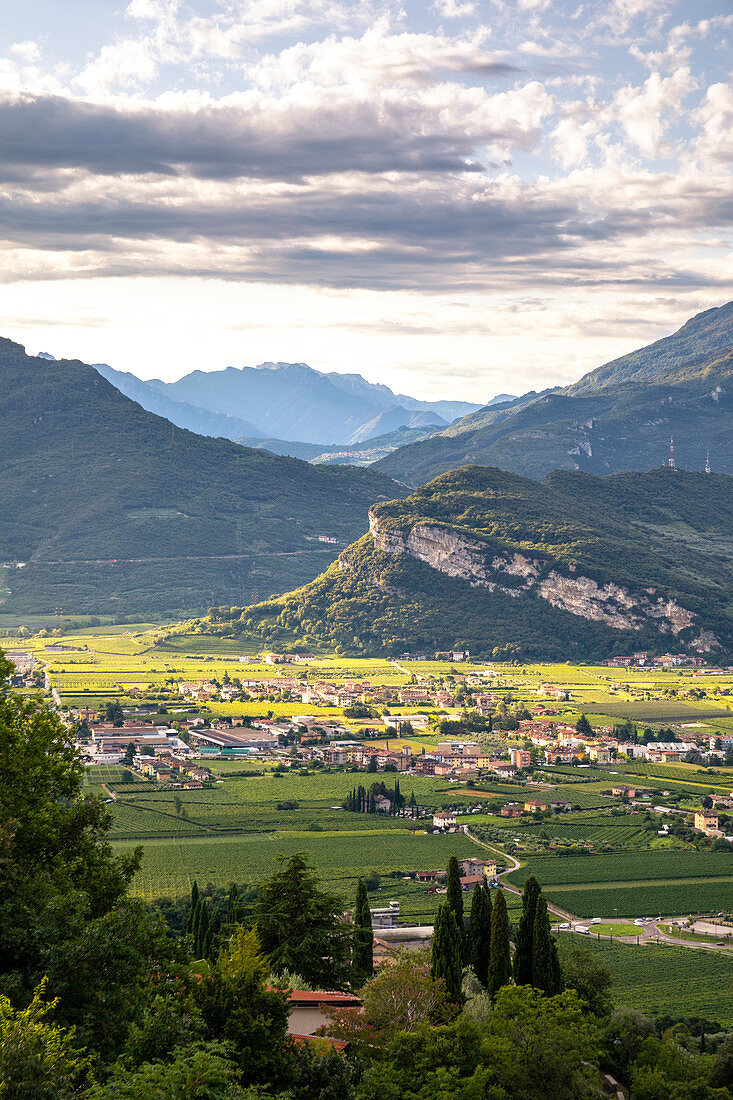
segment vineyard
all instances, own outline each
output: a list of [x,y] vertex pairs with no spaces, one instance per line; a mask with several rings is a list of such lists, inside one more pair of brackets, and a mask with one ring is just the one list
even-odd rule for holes
[[[383,877],[395,872],[445,869],[451,854],[460,857],[475,854],[477,849],[469,839],[460,835],[448,836],[413,835],[397,830],[373,831],[360,834],[285,832],[227,837],[189,837],[178,839],[148,840],[144,846],[143,864],[132,885],[132,892],[149,900],[162,896],[180,896],[189,892],[192,881],[225,885],[231,882],[257,883],[273,872],[277,856],[307,852],[326,885],[350,903],[360,876],[375,873]],[[118,850],[130,849],[130,842],[114,841],[113,846]],[[427,888],[419,887],[428,897]]]
[[733,853],[711,853],[686,850],[671,849],[656,851],[564,857],[544,856],[531,857],[525,866],[511,875],[511,882],[520,887],[530,875],[535,875],[544,886],[595,883],[610,883],[620,887],[626,882],[715,878],[733,878]]
[[[582,944],[583,948],[592,952],[612,972],[613,982],[611,992],[613,1001],[648,1015],[667,1014],[674,1016],[685,1014],[702,1016],[728,1026],[733,1025],[733,955],[713,953],[669,946],[652,945],[641,947],[601,941],[586,940]],[[571,938],[568,933],[560,933],[560,953]],[[573,937],[573,944],[578,945],[578,937]]]

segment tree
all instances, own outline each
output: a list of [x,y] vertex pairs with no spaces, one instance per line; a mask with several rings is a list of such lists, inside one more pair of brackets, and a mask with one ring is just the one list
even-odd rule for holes
[[76,1047],[74,1029],[68,1030],[54,1026],[46,1017],[52,1016],[59,1001],[45,999],[45,979],[34,992],[32,1002],[25,1008],[16,1011],[8,998],[0,995],[0,1096],[13,1100],[17,1097],[38,1100],[70,1100],[78,1095],[78,1087],[86,1080],[92,1059]]
[[469,919],[468,936],[468,960],[482,986],[486,988],[488,984],[491,934],[491,894],[488,884],[485,879],[482,884],[474,888]]
[[320,890],[316,876],[303,853],[297,853],[289,858],[278,857],[283,869],[273,875],[260,886],[254,912],[261,943],[275,973],[286,969],[300,974],[317,988],[339,988],[345,984],[349,975],[351,937],[341,918],[344,903],[336,896]]
[[123,762],[127,767],[132,766],[136,752],[134,743],[131,740],[128,744],[126,748]]
[[500,988],[509,982],[512,971],[510,949],[510,933],[508,915],[503,891],[499,890],[493,908],[491,922],[491,932],[488,989],[492,996],[496,996]]
[[373,936],[371,912],[365,882],[361,877],[358,882],[354,917],[354,942],[352,960],[352,966],[355,984],[359,986],[372,976],[373,970]]
[[246,930],[240,926],[232,939],[228,950],[221,954],[210,970],[194,988],[194,999],[200,1011],[206,1040],[231,1043],[232,1057],[241,1072],[243,1084],[274,1084],[281,1080],[285,1072],[285,1039],[289,1014],[285,992],[268,988],[269,968],[261,954],[257,934],[254,929]]
[[192,932],[199,895],[199,891],[197,882],[194,878],[191,889],[191,900],[188,915],[186,929],[187,932]]
[[[61,995],[54,1021],[63,1026],[79,1024],[81,1045],[100,1046],[123,1041],[125,1023],[145,1006],[143,973],[151,973],[148,947],[138,956],[141,931],[157,949],[161,945],[142,906],[125,898],[127,886],[139,863],[141,851],[115,857],[106,837],[113,818],[102,800],[82,790],[82,772],[69,731],[40,701],[11,694],[0,695],[0,982],[5,991],[10,990],[15,1004],[28,1003],[45,974],[54,997]],[[107,1013],[112,1004],[121,1015],[113,1029]],[[0,655],[0,682],[8,665]]]
[[532,971],[532,985],[550,996],[561,992],[562,982],[555,943],[551,936],[549,916],[546,902],[540,891],[536,904],[533,938]]
[[611,974],[599,961],[595,953],[565,941],[557,945],[561,971],[565,987],[576,991],[581,1000],[585,1002],[592,1014],[599,1017],[607,1014],[609,1010],[608,992],[612,981]]
[[515,983],[519,985],[533,985],[533,961],[535,916],[537,903],[540,892],[540,886],[535,876],[530,876],[525,883],[522,898],[522,910],[517,930],[513,971]]
[[411,951],[401,950],[390,964],[384,967],[361,989],[362,1010],[346,1009],[334,1009],[329,1014],[328,1035],[346,1040],[356,1047],[372,1048],[384,1045],[400,1032],[415,1032],[424,1022],[445,1020],[455,1012],[455,1007],[449,1004],[445,981],[430,974],[430,954],[426,951]]
[[87,1100],[257,1100],[261,1093],[253,1093],[237,1084],[241,1074],[231,1058],[231,1051],[225,1044],[207,1043],[176,1050],[171,1061],[148,1062],[131,1071],[124,1063],[117,1064],[110,1078],[106,1083],[98,1085],[87,1094]]
[[443,980],[449,999],[454,1003],[460,1003],[461,997],[462,969],[462,937],[453,910],[447,902],[439,906],[435,921],[431,957],[431,978]]
[[495,1082],[504,1086],[509,1095],[520,1097],[524,1100],[575,1100],[596,1095],[597,1065],[597,1030],[593,1022],[583,1015],[582,1007],[574,991],[569,991],[555,997],[547,998],[534,988],[506,986],[498,993],[487,1030],[487,1060],[491,1056]]
[[593,737],[593,729],[585,714],[581,714],[575,725],[575,729],[579,736],[586,737]]
[[460,870],[456,855],[450,857],[447,870],[447,892],[446,901],[448,905],[452,910],[456,918],[459,928],[464,926],[464,912],[463,893],[460,878]]

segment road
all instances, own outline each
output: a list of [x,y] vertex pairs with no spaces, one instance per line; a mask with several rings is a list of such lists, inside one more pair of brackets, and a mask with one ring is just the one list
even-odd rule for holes
[[[659,943],[685,947],[695,950],[704,950],[729,953],[733,950],[733,945],[718,945],[714,943],[680,939],[671,936],[661,930],[658,925],[671,923],[671,918],[648,922],[640,926],[637,934],[630,936],[618,936],[604,931],[604,927],[633,922],[619,918],[609,919],[601,919],[599,923],[591,925],[588,919],[583,919],[547,901],[548,911],[572,927],[567,932],[573,931],[579,926],[591,929],[588,939],[596,936],[602,939],[637,945]],[[521,897],[521,890],[503,877],[519,869],[520,863],[518,859],[500,848],[479,840],[466,828],[465,835],[478,846],[495,854],[512,864],[497,876],[502,880],[503,890]],[[585,938],[584,933],[578,933],[579,938]]]

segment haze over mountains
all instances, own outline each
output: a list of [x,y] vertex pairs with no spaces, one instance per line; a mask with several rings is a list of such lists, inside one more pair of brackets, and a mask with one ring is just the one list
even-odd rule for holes
[[146,382],[101,363],[94,367],[119,390],[148,409],[201,434],[218,435],[235,440],[263,437],[314,444],[357,444],[403,427],[447,427],[451,422],[482,406],[463,401],[422,401],[392,392],[387,386],[367,382],[361,375],[319,372],[303,363],[265,363],[257,367],[229,368],[219,371],[195,371],[170,384],[156,379]]
[[733,302],[697,315],[671,336],[600,367],[565,389],[527,395],[508,406],[478,410],[441,432],[394,451],[376,464],[385,473],[411,485],[420,485],[450,469],[473,463],[495,466],[540,479],[552,469],[577,469],[598,475],[620,470],[650,470],[668,460],[671,434],[674,438],[677,465],[689,469],[704,470],[708,455],[713,470],[733,474]]
[[13,563],[0,574],[8,591],[3,610],[23,611],[110,612],[127,616],[199,610],[208,605],[251,600],[254,587],[262,594],[283,590],[311,579],[340,549],[364,531],[370,504],[403,494],[403,488],[370,469],[320,467],[189,432],[139,407],[85,363],[28,356],[19,344],[0,339],[0,562]]

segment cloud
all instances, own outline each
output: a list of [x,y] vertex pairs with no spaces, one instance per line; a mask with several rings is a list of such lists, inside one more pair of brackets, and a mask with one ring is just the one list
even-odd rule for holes
[[683,99],[696,85],[688,67],[684,67],[675,71],[671,76],[664,78],[657,73],[652,74],[641,89],[628,85],[618,92],[614,106],[621,124],[630,140],[646,155],[654,157],[664,152],[664,142],[671,118],[679,115]]
[[381,96],[357,95],[346,89],[308,87],[275,98],[255,90],[202,106],[118,107],[90,103],[59,96],[11,97],[0,100],[0,145],[4,150],[0,174],[21,166],[52,169],[75,168],[112,175],[146,174],[231,179],[241,177],[293,179],[342,171],[444,173],[477,170],[476,147],[494,148],[504,158],[515,148],[529,148],[538,136],[540,124],[553,107],[553,100],[540,83],[531,82],[515,90],[490,96],[480,89],[443,84],[406,94],[387,87]]

